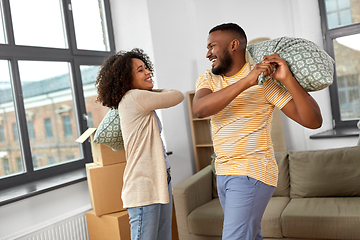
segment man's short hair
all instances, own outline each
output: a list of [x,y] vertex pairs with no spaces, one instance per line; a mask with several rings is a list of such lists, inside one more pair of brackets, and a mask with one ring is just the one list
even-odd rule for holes
[[230,31],[238,35],[238,37],[245,39],[246,43],[247,41],[247,37],[244,30],[237,24],[233,23],[225,23],[218,25],[212,28],[209,32],[209,34],[215,31],[221,30],[222,31]]

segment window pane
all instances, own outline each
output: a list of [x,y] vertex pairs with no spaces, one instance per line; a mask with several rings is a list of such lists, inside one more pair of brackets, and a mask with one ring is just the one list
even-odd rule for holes
[[351,7],[350,1],[348,0],[343,1],[345,0],[338,0],[337,2],[339,10],[340,9],[346,9]]
[[15,42],[16,45],[21,45],[58,48],[67,48],[66,35],[65,35],[61,1],[59,0],[10,0],[11,13],[12,17]]
[[103,106],[99,103],[95,102],[97,97],[97,91],[95,86],[94,86],[99,69],[100,71],[100,66],[86,66],[84,65],[80,67],[84,95],[86,107],[86,111],[88,116],[88,127],[96,127],[98,126],[109,109],[109,108]]
[[348,25],[352,24],[351,13],[350,9],[342,11],[339,12],[340,20],[340,24],[341,26]]
[[0,60],[0,127],[0,178],[4,177],[4,176],[13,174],[22,173],[24,170],[21,151],[20,150],[19,139],[19,135],[17,121],[14,109],[13,95],[11,87],[11,78],[9,70],[9,62],[6,60]]
[[360,22],[360,0],[325,0],[325,5],[327,17],[328,27],[330,29],[343,26],[349,25]]
[[0,25],[1,23],[0,32],[0,44],[5,44],[7,43],[5,30],[4,21],[3,14],[3,10],[2,1],[0,1]]
[[107,26],[104,5],[102,0],[72,0],[72,8],[74,23],[76,38],[77,49],[103,51],[109,51],[110,49],[108,37]]
[[360,118],[360,67],[360,34],[356,34],[338,38],[333,40],[336,65],[337,80],[338,86],[338,91],[340,110],[340,116],[342,121],[354,120]]
[[[70,82],[69,63],[65,62],[20,61],[19,62],[19,68],[27,120],[29,137],[34,168],[41,168],[56,164],[74,160],[81,158],[80,145],[75,142],[77,136],[72,94],[70,86]],[[74,157],[71,159],[66,158],[70,153]]]

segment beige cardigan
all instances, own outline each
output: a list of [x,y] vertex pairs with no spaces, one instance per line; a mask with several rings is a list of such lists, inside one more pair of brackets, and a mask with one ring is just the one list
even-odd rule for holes
[[144,206],[156,203],[164,204],[169,202],[167,176],[162,144],[156,117],[152,110],[171,107],[181,103],[185,96],[180,92],[176,90],[156,90],[150,91],[134,89],[127,92],[120,102],[118,107],[127,161],[123,178],[122,201],[125,208]]

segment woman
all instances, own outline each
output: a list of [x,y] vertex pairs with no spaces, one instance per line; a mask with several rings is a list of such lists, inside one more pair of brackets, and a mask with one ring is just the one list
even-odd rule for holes
[[160,135],[162,127],[154,109],[168,108],[179,104],[184,98],[183,94],[176,90],[153,90],[153,67],[149,57],[140,49],[134,49],[127,52],[119,52],[105,61],[100,71],[95,84],[98,90],[98,96],[97,101],[110,108],[118,108],[127,160],[123,181],[122,198],[124,207],[128,210],[131,227],[131,239],[147,239],[151,240],[158,239],[162,240],[171,239],[172,201],[170,166]]

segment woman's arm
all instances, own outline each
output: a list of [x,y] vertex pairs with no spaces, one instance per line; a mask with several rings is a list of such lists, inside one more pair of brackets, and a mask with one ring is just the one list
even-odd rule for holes
[[162,89],[154,89],[150,91],[143,90],[139,90],[136,100],[137,105],[145,111],[150,111],[158,109],[167,108],[172,107],[182,102],[184,98],[184,95],[179,91],[174,89],[170,90]]

